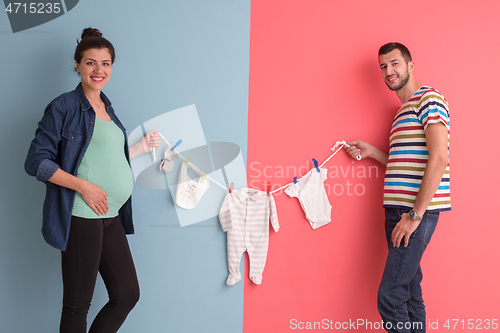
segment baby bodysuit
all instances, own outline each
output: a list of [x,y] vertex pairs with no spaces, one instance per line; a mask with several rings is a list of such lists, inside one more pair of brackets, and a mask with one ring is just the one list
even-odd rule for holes
[[284,192],[291,197],[297,197],[301,205],[312,228],[315,229],[325,225],[331,221],[331,207],[323,184],[327,177],[327,169],[320,168],[320,172],[317,172],[316,168],[313,168],[304,176],[299,179],[297,183],[290,185]]
[[266,192],[245,188],[241,190],[233,190],[232,193],[227,193],[220,210],[219,217],[220,222],[223,229],[227,234],[227,253],[229,274],[226,284],[233,285],[242,279],[239,269],[241,258],[245,251],[248,252],[250,263],[250,270],[249,277],[256,284],[261,284],[262,279],[262,275],[267,257],[269,238],[269,222],[271,222],[273,229],[278,233],[279,225],[275,202],[273,196],[268,196]]

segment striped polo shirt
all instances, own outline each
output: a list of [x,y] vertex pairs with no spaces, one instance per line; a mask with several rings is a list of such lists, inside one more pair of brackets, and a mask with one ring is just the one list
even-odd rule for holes
[[[442,122],[448,128],[448,149],[449,145],[450,125],[448,103],[440,92],[428,86],[423,86],[416,91],[412,97],[401,106],[394,119],[390,134],[390,144],[389,155],[384,184],[384,207],[404,208],[408,207],[413,208],[418,191],[422,180],[429,155],[426,143],[425,130],[429,124]],[[438,189],[426,211],[432,212],[451,210],[449,162]]]

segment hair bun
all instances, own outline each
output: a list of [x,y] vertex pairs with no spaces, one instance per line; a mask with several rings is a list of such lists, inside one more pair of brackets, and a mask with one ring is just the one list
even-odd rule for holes
[[83,30],[81,37],[82,40],[87,37],[102,37],[102,33],[97,29],[93,28],[87,28]]
[[97,29],[89,27],[83,30],[80,42],[77,38],[77,46],[75,50],[74,60],[79,64],[81,61],[83,56],[83,52],[89,49],[108,49],[111,56],[111,63],[114,63],[115,57],[115,51],[113,46],[106,38],[102,37],[102,33]]

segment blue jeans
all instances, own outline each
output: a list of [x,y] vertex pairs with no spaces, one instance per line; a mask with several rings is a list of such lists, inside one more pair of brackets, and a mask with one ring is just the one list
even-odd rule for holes
[[440,213],[426,213],[415,232],[411,235],[408,246],[404,248],[404,238],[398,248],[393,246],[391,239],[393,229],[400,220],[403,213],[408,213],[410,209],[386,208],[386,218],[385,222],[386,236],[389,250],[384,271],[378,293],[378,309],[384,323],[384,327],[387,332],[414,333],[425,332],[426,316],[421,290],[422,272],[420,265],[420,261],[436,227]]

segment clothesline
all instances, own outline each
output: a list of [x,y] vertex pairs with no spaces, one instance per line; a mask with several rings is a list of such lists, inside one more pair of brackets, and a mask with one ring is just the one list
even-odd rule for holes
[[[263,272],[267,256],[268,241],[268,227],[267,223],[271,222],[274,230],[278,231],[279,225],[275,202],[272,194],[288,187],[285,193],[289,196],[298,198],[309,222],[313,230],[323,226],[331,221],[331,207],[324,186],[315,186],[323,183],[326,178],[325,169],[319,170],[344,147],[350,147],[345,141],[337,141],[331,149],[332,153],[321,165],[313,158],[314,168],[308,170],[311,174],[307,183],[313,183],[310,187],[314,191],[304,191],[302,184],[298,184],[296,176],[293,181],[271,192],[270,182],[267,182],[267,197],[265,192],[251,189],[244,189],[233,192],[234,182],[229,189],[216,181],[190,162],[191,156],[186,159],[175,148],[183,141],[179,140],[173,147],[160,132],[159,134],[168,146],[165,151],[160,170],[166,172],[172,170],[175,159],[179,157],[183,159],[179,180],[175,202],[181,208],[190,209],[194,208],[208,187],[208,182],[203,178],[208,178],[227,192],[219,212],[219,220],[223,229],[227,234],[228,243],[227,252],[229,274],[226,284],[233,285],[242,279],[239,270],[241,256],[234,255],[236,249],[241,248],[245,249],[245,245],[252,244],[257,250],[250,254],[250,278],[256,285],[261,284]],[[200,183],[196,185],[192,184],[187,185],[186,179],[192,180],[187,177],[187,167],[193,168],[200,176]],[[304,197],[308,200],[313,199],[314,203],[312,211],[304,205]],[[153,165],[156,161],[156,150],[153,145]],[[240,204],[248,198],[254,198],[244,205]],[[200,189],[199,185],[205,181],[204,186]],[[267,200],[254,199],[259,196]],[[355,157],[360,160],[361,156]]]
[[[329,150],[334,151],[319,167],[320,169],[325,164],[335,155],[342,149],[344,145],[348,147],[350,146],[344,141],[337,141],[335,145]],[[286,188],[291,185],[295,183],[291,182],[277,189],[270,192],[271,194],[279,191]],[[301,177],[296,177],[299,178]]]
[[[345,146],[350,147],[346,142],[347,141],[337,141],[334,146],[329,150],[333,151],[333,153],[318,167],[321,168],[325,164],[334,156]],[[295,182],[291,182],[275,190],[268,192],[272,194],[286,188],[291,185]],[[228,188],[222,185],[206,174],[205,174],[207,178],[208,178],[216,184],[222,188],[226,190],[230,190]],[[158,133],[162,139],[166,142],[169,147],[168,149],[172,146],[165,138],[161,133]],[[152,150],[153,158],[153,165],[156,161],[156,157],[155,148],[153,145],[153,152]],[[176,151],[180,158],[181,158],[185,161],[187,161],[188,160],[181,155],[181,154]],[[360,161],[361,157],[359,154],[356,158]]]
[[[205,172],[206,177],[222,188],[226,190],[230,190],[228,188],[222,185],[209,176]],[[165,138],[161,133],[159,133],[160,137],[166,142],[169,147],[172,146]],[[153,147],[153,165],[156,161],[156,157],[154,145]],[[179,157],[183,159],[185,161],[187,161],[187,159],[183,157],[180,153],[176,151],[179,155]]]

